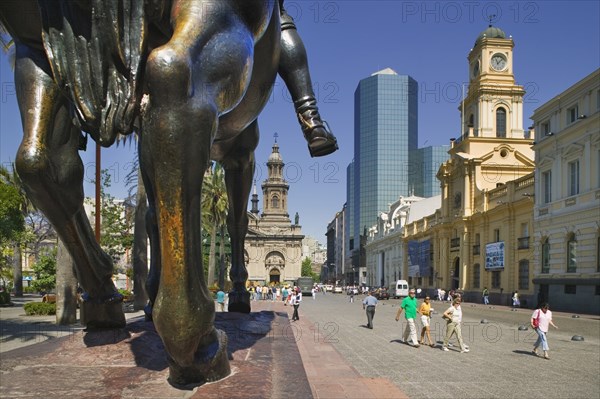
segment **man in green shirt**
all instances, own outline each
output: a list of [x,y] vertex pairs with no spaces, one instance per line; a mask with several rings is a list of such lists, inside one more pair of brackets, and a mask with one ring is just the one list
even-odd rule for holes
[[418,305],[418,301],[415,296],[415,290],[410,288],[408,297],[404,298],[398,311],[395,320],[398,321],[403,310],[405,311],[405,317],[407,322],[406,327],[404,331],[403,337],[403,341],[408,344],[409,333],[412,342],[412,346],[416,348],[420,346],[418,341],[416,325],[416,318]]

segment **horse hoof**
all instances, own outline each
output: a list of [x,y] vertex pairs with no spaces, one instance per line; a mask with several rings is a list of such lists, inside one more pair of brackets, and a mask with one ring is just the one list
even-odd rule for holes
[[171,385],[179,389],[190,389],[208,382],[217,381],[228,376],[231,372],[227,351],[227,336],[223,331],[215,329],[217,339],[203,348],[199,348],[194,357],[194,364],[187,366],[181,366],[176,363],[168,356],[170,374],[168,380]]
[[237,291],[233,290],[228,295],[229,299],[228,310],[229,312],[244,313],[251,313],[250,298],[250,293],[247,291]]
[[83,301],[80,306],[80,315],[81,323],[89,329],[124,328],[126,324],[125,316],[123,310],[123,306],[121,301],[102,303],[89,302]]
[[149,303],[144,307],[143,311],[144,310],[145,321],[153,321],[152,314],[152,307],[150,303]]

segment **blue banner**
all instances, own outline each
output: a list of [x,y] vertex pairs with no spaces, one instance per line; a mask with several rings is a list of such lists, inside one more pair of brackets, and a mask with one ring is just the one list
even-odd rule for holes
[[408,241],[408,275],[411,277],[427,277],[431,276],[430,251],[430,240],[425,240],[420,242],[416,241]]

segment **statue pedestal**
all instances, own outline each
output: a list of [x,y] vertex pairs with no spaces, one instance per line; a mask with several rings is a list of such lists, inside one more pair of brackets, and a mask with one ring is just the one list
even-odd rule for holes
[[[0,397],[46,397],[50,394],[57,397],[82,397],[82,392],[93,396],[114,397],[209,398],[239,397],[241,392],[251,392],[251,397],[293,397],[310,398],[312,395],[294,336],[290,336],[289,320],[285,314],[272,311],[255,311],[248,314],[224,312],[216,312],[215,327],[227,333],[231,374],[222,380],[183,390],[177,389],[168,383],[169,371],[168,363],[162,342],[151,322],[145,321],[143,316],[130,319],[125,328],[84,332],[80,331],[65,336],[2,353],[0,357],[0,367],[3,371]],[[290,375],[294,378],[291,384]]]

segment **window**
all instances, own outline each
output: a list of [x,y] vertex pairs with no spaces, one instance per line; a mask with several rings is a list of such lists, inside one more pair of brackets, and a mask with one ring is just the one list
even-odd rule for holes
[[552,176],[551,171],[547,171],[542,173],[542,179],[543,203],[550,203],[552,200],[551,190]]
[[550,134],[551,132],[551,126],[550,121],[546,121],[541,124],[541,130],[543,135],[546,136]]
[[568,172],[569,196],[571,196],[579,194],[579,160],[568,163]]
[[597,254],[596,258],[597,264],[597,271],[600,272],[600,235],[597,240]]
[[576,272],[577,268],[577,242],[574,234],[571,234],[567,243],[567,272],[572,273]]
[[546,274],[550,272],[550,246],[548,238],[546,238],[543,243],[542,246],[542,257],[541,262],[542,260],[541,272],[542,274]]
[[480,288],[480,266],[479,264],[475,264],[473,268],[473,280],[472,285],[473,283],[473,288]]
[[494,229],[494,238],[495,242],[499,242],[500,240],[500,229]]
[[576,105],[568,109],[567,110],[567,124],[570,124],[576,121],[578,116],[578,106]]
[[528,223],[521,223],[521,225],[520,232],[521,230],[520,236],[518,239],[518,249],[528,249],[529,247],[529,234]]
[[271,207],[275,209],[279,208],[279,198],[277,196],[273,196],[271,202]]
[[576,294],[576,285],[565,285],[564,288],[564,293],[567,294]]
[[497,109],[496,114],[496,137],[506,137],[506,110],[502,107]]
[[524,290],[528,290],[529,288],[529,261],[527,260],[521,260],[519,263],[519,281],[518,283],[519,289]]
[[500,288],[501,282],[501,278],[500,271],[493,271],[492,274],[492,282],[491,284],[492,288]]

